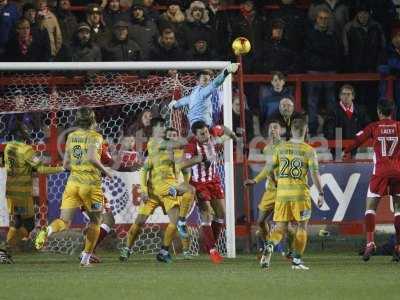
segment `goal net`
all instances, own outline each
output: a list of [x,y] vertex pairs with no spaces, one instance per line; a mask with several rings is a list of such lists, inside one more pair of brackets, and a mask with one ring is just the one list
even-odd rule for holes
[[[190,93],[196,83],[196,72],[203,69],[213,69],[216,75],[226,67],[229,62],[141,62],[105,63],[23,63],[1,64],[0,69],[2,75],[0,82],[0,142],[2,146],[13,138],[11,133],[16,121],[22,121],[27,124],[30,131],[30,142],[45,163],[61,163],[66,135],[74,128],[76,109],[83,106],[92,107],[95,112],[99,131],[108,143],[110,152],[115,156],[120,150],[125,136],[133,131],[136,138],[135,149],[137,157],[144,157],[146,134],[146,116],[161,116],[185,138],[189,133],[189,126],[186,117],[188,109],[168,110],[168,103]],[[113,231],[117,247],[121,247],[126,239],[127,230],[137,215],[140,199],[139,172],[115,172],[116,176],[112,179],[103,179],[103,191],[108,201],[116,222]],[[233,172],[232,141],[227,141],[218,154],[218,170],[224,185],[226,201],[226,228],[217,241],[219,250],[229,257],[235,257]],[[40,175],[33,188],[36,204],[36,222],[37,228],[44,226],[58,216],[62,196],[68,177],[67,172],[45,176]],[[155,253],[161,246],[162,229],[169,219],[158,209],[149,219],[133,249],[140,253]],[[81,229],[74,233],[60,233],[50,240],[47,247],[48,251],[72,253],[80,249],[83,243],[82,232],[85,222],[83,215],[77,215],[72,226]],[[213,120],[215,124],[223,124],[231,129],[231,77],[229,76],[219,90],[212,94],[213,112]],[[190,240],[190,252],[195,255],[199,253],[201,240],[200,219],[197,207],[193,206],[188,217]],[[7,221],[4,196],[5,182],[2,181],[0,189],[0,227],[8,226]]]

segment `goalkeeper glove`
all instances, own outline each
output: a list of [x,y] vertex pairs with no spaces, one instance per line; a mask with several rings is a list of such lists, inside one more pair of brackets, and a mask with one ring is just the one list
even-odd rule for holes
[[176,100],[172,100],[169,104],[168,107],[171,111],[172,110],[177,102]]
[[238,69],[239,65],[238,63],[233,63],[229,64],[226,68],[226,71],[229,73],[236,73]]

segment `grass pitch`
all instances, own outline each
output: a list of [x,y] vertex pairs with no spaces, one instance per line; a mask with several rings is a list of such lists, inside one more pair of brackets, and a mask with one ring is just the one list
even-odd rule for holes
[[15,265],[0,265],[0,299],[97,299],[155,299],[159,300],[170,299],[220,299],[224,300],[239,299],[243,300],[252,299],[364,299],[400,299],[400,286],[399,282],[400,264],[392,263],[389,257],[372,257],[371,262],[365,263],[355,254],[324,253],[306,254],[305,260],[311,271],[293,271],[289,263],[277,254],[273,257],[271,270],[267,271],[260,269],[254,255],[240,256],[236,259],[226,259],[221,265],[213,265],[204,255],[189,261],[176,259],[170,264],[158,263],[153,256],[133,256],[128,263],[118,262],[118,253],[100,253],[104,262],[93,268],[80,268],[77,257],[43,253],[29,254],[18,254],[14,256]]

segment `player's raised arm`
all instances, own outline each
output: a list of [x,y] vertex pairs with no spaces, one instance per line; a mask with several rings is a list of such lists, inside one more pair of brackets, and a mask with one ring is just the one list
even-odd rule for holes
[[351,144],[344,149],[345,154],[346,153],[350,153],[353,150],[357,148],[365,142],[372,137],[372,124],[369,125],[361,131],[357,133],[355,138]]
[[215,78],[210,82],[207,86],[200,90],[201,96],[202,97],[207,97],[215,90],[221,85],[222,85],[226,77],[230,74],[235,73],[238,69],[239,64],[235,63],[231,63]]
[[169,109],[173,109],[178,108],[185,106],[189,104],[190,97],[189,96],[185,96],[177,100],[173,100],[168,104]]
[[65,170],[63,166],[56,166],[54,167],[45,165],[41,160],[38,154],[34,150],[30,148],[25,154],[26,160],[27,163],[39,173],[44,174],[53,174],[61,172]]

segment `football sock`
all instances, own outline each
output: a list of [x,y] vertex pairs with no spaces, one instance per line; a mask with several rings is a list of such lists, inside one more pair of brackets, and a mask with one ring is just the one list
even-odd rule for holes
[[171,223],[169,223],[166,229],[164,234],[163,245],[164,246],[169,248],[176,233],[176,229],[177,229],[175,224]]
[[394,224],[396,235],[396,244],[399,245],[400,245],[400,213],[395,213]]
[[303,229],[297,229],[296,233],[294,237],[294,249],[297,256],[298,257],[300,257],[302,255],[303,255],[307,242],[307,231]]
[[128,232],[127,246],[130,248],[132,247],[138,237],[141,230],[141,226],[137,224],[133,223],[135,224],[132,224]]
[[215,241],[213,232],[211,228],[210,224],[202,224],[202,228],[204,243],[204,247],[206,251],[206,253],[210,253],[208,252],[213,248],[214,248],[216,241]]
[[367,210],[365,214],[365,225],[366,231],[367,243],[374,242],[375,221],[375,211],[373,210]]
[[98,239],[96,244],[95,246],[95,250],[97,247],[106,236],[111,232],[111,228],[106,224],[101,224],[100,227],[100,231]]
[[59,232],[67,229],[68,228],[67,224],[64,220],[60,219],[55,219],[50,225],[48,229],[48,236],[55,232]]
[[20,227],[17,231],[18,231],[18,236],[19,240],[23,240],[28,238],[29,234],[28,230],[24,227]]
[[87,230],[86,237],[84,252],[89,253],[93,253],[94,249],[98,239],[100,232],[100,226],[96,224],[90,223]]
[[295,236],[296,236],[295,232],[291,231],[293,230],[288,230],[287,233],[287,245],[288,243],[287,248],[290,250],[288,251],[293,251],[294,249]]
[[276,245],[282,240],[283,236],[283,232],[281,228],[277,227],[270,233],[270,236],[269,241],[270,241],[275,245]]
[[182,246],[182,250],[184,251],[188,251],[189,249],[190,242],[189,238],[182,238],[181,240]]
[[10,226],[7,234],[6,241],[9,246],[16,246],[17,240],[17,229],[14,227]]
[[215,241],[218,241],[218,239],[224,227],[224,220],[222,219],[216,219],[214,220],[213,220],[211,225]]
[[[193,194],[189,192],[185,192],[182,196],[182,198],[179,209],[179,216],[182,221],[185,220],[189,210],[192,202],[193,202],[194,196]],[[182,217],[183,219],[183,220],[181,219]]]
[[268,225],[263,222],[262,221],[262,225],[260,222],[259,227],[259,237],[264,241],[265,241],[269,239],[269,233],[267,229],[267,227]]

